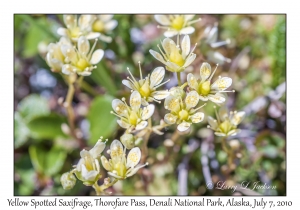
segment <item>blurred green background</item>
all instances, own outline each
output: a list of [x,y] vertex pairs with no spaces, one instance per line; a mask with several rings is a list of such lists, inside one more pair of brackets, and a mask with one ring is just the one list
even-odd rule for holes
[[[193,72],[198,74],[201,63],[207,60],[213,67],[217,61],[220,65],[216,74],[230,76],[233,80],[232,88],[237,92],[228,94],[227,105],[231,110],[245,110],[248,114],[240,126],[242,132],[234,138],[240,143],[235,148],[237,157],[234,171],[226,173],[227,154],[221,148],[219,140],[206,126],[207,121],[194,125],[189,135],[182,135],[175,145],[168,145],[166,139],[170,139],[176,128],[172,126],[166,130],[164,136],[152,135],[148,144],[149,150],[148,167],[129,179],[118,182],[110,191],[115,195],[249,195],[257,193],[264,195],[286,195],[286,95],[285,91],[286,71],[286,15],[195,15],[203,20],[193,25],[197,31],[190,35],[192,44],[199,43],[195,51],[197,58],[185,72]],[[93,189],[78,182],[72,190],[65,191],[60,184],[60,175],[70,170],[72,166],[77,164],[82,147],[64,131],[64,125],[67,121],[65,109],[57,102],[60,97],[65,97],[68,88],[61,75],[50,71],[44,59],[47,45],[52,42],[56,42],[60,39],[56,32],[58,27],[63,26],[62,15],[14,15],[14,179],[14,195],[93,195]],[[97,47],[105,50],[105,56],[90,77],[85,77],[81,88],[76,88],[73,105],[75,112],[77,130],[85,149],[92,147],[101,135],[109,139],[108,145],[113,139],[118,139],[123,132],[116,122],[116,117],[110,114],[112,99],[130,96],[130,90],[120,82],[127,77],[127,66],[138,77],[138,61],[141,61],[143,72],[150,73],[156,66],[163,66],[149,54],[149,49],[157,50],[157,46],[163,38],[163,30],[157,28],[158,23],[154,20],[153,15],[118,15],[113,16],[118,21],[118,25],[110,35],[114,40],[110,43],[99,42]],[[275,190],[258,190],[251,192],[211,189],[207,189],[206,183],[224,181],[229,185],[236,185],[245,181],[266,183],[271,186],[276,186]],[[216,48],[212,48],[203,34],[218,22],[218,40],[230,40],[229,44]],[[158,105],[153,118],[157,125],[166,112],[162,105]],[[172,80],[166,85],[168,89],[176,84],[176,78],[171,72],[167,72],[165,77]],[[213,104],[209,103],[204,109],[206,116],[214,116]],[[223,61],[228,57],[232,62]],[[104,176],[106,171],[102,170]]]

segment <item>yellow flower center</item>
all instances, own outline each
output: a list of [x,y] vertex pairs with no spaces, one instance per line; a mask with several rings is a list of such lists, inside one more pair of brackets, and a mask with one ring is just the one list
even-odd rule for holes
[[171,24],[171,27],[179,31],[183,28],[185,21],[183,16],[178,16],[174,18]]
[[178,49],[171,51],[169,59],[170,59],[170,61],[176,64],[181,67],[182,66],[184,65],[185,61],[182,57],[182,55],[180,54]]
[[219,127],[222,132],[226,134],[231,130],[231,123],[227,120],[225,121],[222,123],[221,123]]
[[179,111],[178,115],[181,120],[188,120],[189,115],[188,111],[187,111],[183,109],[184,110]]
[[85,68],[89,66],[89,64],[85,59],[81,58],[77,61],[76,66],[77,68],[83,71]]
[[91,159],[87,157],[83,158],[85,159],[85,166],[88,171],[90,171],[94,169],[93,166],[92,160],[89,160]]
[[71,38],[75,38],[79,37],[80,33],[80,28],[78,27],[73,27],[75,28],[71,28],[70,32]]
[[198,93],[203,96],[207,96],[210,92],[211,88],[210,87],[210,81],[206,81],[202,83],[201,82],[198,88]]
[[93,23],[92,27],[93,31],[100,32],[104,32],[105,27],[104,29],[104,24],[101,20],[97,20]]
[[126,166],[121,162],[119,162],[114,165],[114,170],[115,170],[117,171],[117,175],[123,177],[125,176],[127,171]]
[[139,91],[142,96],[148,98],[146,97],[150,96],[151,91],[150,88],[148,80],[146,80],[144,84],[142,86]]
[[130,113],[129,119],[129,123],[132,125],[136,125],[138,120],[138,114],[137,116],[136,111],[135,113],[134,111]]

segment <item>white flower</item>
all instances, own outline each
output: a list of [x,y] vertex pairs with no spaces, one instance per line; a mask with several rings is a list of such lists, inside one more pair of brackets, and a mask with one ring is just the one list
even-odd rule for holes
[[114,140],[111,144],[110,149],[110,153],[111,159],[108,161],[106,157],[102,156],[101,159],[102,164],[104,168],[108,171],[108,174],[118,179],[125,179],[128,177],[132,176],[141,168],[149,164],[147,163],[144,165],[137,165],[139,162],[141,158],[141,152],[139,148],[138,147],[134,147],[134,148],[130,150],[126,159],[126,150],[123,146],[119,140]]
[[232,110],[228,115],[228,112],[226,108],[222,107],[219,111],[219,113],[216,112],[216,114],[217,120],[209,116],[208,119],[209,126],[206,127],[210,128],[215,131],[215,135],[220,136],[233,136],[237,134],[241,130],[237,129],[238,124],[240,124],[243,119],[245,115],[244,111],[237,112],[237,111],[232,112]]
[[135,90],[139,92],[142,98],[142,105],[145,106],[149,105],[148,102],[152,102],[155,101],[159,103],[160,103],[160,100],[165,99],[169,94],[168,90],[158,91],[156,89],[161,86],[168,82],[169,80],[166,81],[162,83],[163,79],[164,79],[165,71],[163,67],[159,67],[155,68],[151,74],[151,76],[149,76],[144,79],[143,80],[140,64],[139,62],[140,74],[140,80],[136,80],[131,73],[128,68],[126,69],[130,72],[131,78],[127,77],[129,79],[127,80],[123,80],[122,83],[129,88],[134,91]]
[[106,42],[110,42],[112,41],[111,37],[103,35],[106,34],[113,30],[118,24],[119,23],[115,20],[112,20],[113,16],[114,15],[93,15],[92,31],[101,33],[101,36],[98,38],[101,39],[101,40]]
[[183,101],[181,97],[178,97],[171,95],[165,99],[165,108],[171,111],[171,112],[165,115],[164,120],[167,124],[178,124],[177,129],[182,132],[182,131],[186,131],[191,125],[193,123],[197,123],[201,122],[204,118],[204,113],[196,111],[202,108],[205,104],[202,106],[194,109],[194,107],[198,104],[199,98],[199,97],[196,91],[192,91],[187,94],[187,95],[184,101]]
[[158,45],[159,50],[160,50],[161,54],[155,51],[150,49],[149,51],[152,55],[155,58],[159,61],[166,65],[166,69],[172,72],[180,72],[184,70],[187,67],[195,60],[196,56],[193,52],[196,46],[196,44],[192,51],[190,51],[190,39],[188,35],[185,35],[181,43],[181,50],[178,45],[177,47],[174,41],[169,38],[165,38],[162,43],[161,42],[164,52],[162,51]]
[[221,76],[212,84],[211,85],[211,80],[217,68],[217,66],[215,69],[213,73],[211,73],[211,67],[208,63],[204,62],[201,67],[200,70],[200,79],[198,79],[191,73],[188,74],[187,79],[188,84],[190,88],[190,89],[194,90],[198,93],[199,97],[200,100],[205,101],[209,100],[215,103],[220,104],[224,102],[225,102],[225,96],[220,93],[225,92],[235,92],[233,91],[225,91],[232,83],[232,79],[228,77],[221,77]]
[[65,64],[62,68],[62,72],[65,74],[76,73],[83,76],[88,76],[90,75],[92,70],[96,68],[94,65],[99,63],[102,58],[105,52],[101,49],[99,49],[94,52],[93,51],[96,45],[96,40],[91,50],[90,49],[90,44],[86,37],[82,36],[78,39],[77,48],[68,45],[64,45],[62,48],[63,55],[65,56],[69,64]]
[[61,49],[63,45],[68,46],[72,46],[68,39],[64,37],[61,37],[58,43],[50,43],[47,48],[47,52],[45,60],[53,72],[59,72],[62,70],[62,66],[65,64],[65,57],[62,52],[62,49]]
[[86,36],[87,39],[94,39],[99,37],[101,33],[91,32],[92,28],[93,16],[91,15],[81,15],[77,21],[77,15],[63,15],[63,19],[65,24],[67,28],[62,28],[62,27],[57,30],[57,33],[62,36],[69,37],[72,41],[76,41],[78,40],[80,36]]
[[110,113],[114,114],[120,118],[117,122],[121,127],[129,130],[130,131],[134,129],[137,130],[141,130],[145,128],[148,124],[147,119],[148,119],[153,115],[155,107],[153,104],[151,104],[147,106],[142,109],[141,106],[141,96],[139,92],[137,91],[133,91],[130,98],[130,106],[126,105],[125,98],[121,98],[125,103],[118,99],[114,99],[112,102],[112,107],[115,112],[116,113],[112,112]]
[[[218,35],[218,25],[216,22],[213,27],[209,27],[211,26],[206,27],[204,32],[205,42],[206,43],[212,48],[214,49],[230,43],[230,40],[228,39],[224,41],[217,41]],[[216,51],[212,51],[212,50],[207,53],[207,55],[208,59],[213,62],[215,63],[222,64],[220,65],[224,64],[224,62],[230,63],[231,61],[231,59],[227,58],[220,53]]]
[[92,149],[88,151],[84,149],[80,153],[81,158],[76,166],[76,170],[75,174],[79,180],[83,181],[84,185],[90,186],[94,184],[100,177],[100,166],[98,158],[99,158],[105,147],[105,143],[101,141],[101,138]]
[[179,35],[184,34],[190,34],[194,32],[196,30],[191,26],[190,25],[192,24],[201,20],[202,19],[199,19],[191,21],[194,17],[196,15],[154,15],[154,17],[158,23],[159,23],[164,26],[157,26],[160,28],[164,28],[168,30],[163,34],[167,37],[172,37],[179,34]]

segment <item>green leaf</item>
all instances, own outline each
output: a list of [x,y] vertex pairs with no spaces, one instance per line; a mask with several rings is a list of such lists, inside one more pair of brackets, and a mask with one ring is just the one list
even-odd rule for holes
[[107,68],[103,63],[105,61],[103,61],[98,64],[96,69],[94,69],[92,73],[92,77],[91,78],[98,84],[106,88],[106,89],[111,95],[115,95],[116,91],[117,93],[117,88],[114,81],[113,80],[108,73],[109,70]]
[[22,117],[21,117],[19,112],[15,112],[14,119],[14,127],[15,125],[14,134],[14,147],[17,148],[18,148],[25,144],[29,138],[30,134],[30,131],[26,125]]
[[61,128],[61,124],[65,123],[66,121],[64,118],[54,113],[47,116],[43,116],[37,117],[30,121],[29,121],[27,125],[31,132],[32,137],[36,139],[54,139],[58,137],[64,137],[68,136],[62,132]]
[[52,147],[50,151],[38,146],[30,146],[29,148],[29,152],[32,163],[36,171],[37,171],[46,175],[51,176],[52,176],[58,173],[61,169],[65,161],[66,157],[66,152],[57,148],[53,147]]
[[23,121],[27,122],[38,116],[42,116],[47,115],[51,112],[50,111],[47,100],[44,98],[36,94],[31,94],[23,99],[19,104],[18,106],[18,110],[20,114],[20,116],[25,120]]
[[112,135],[116,129],[117,128],[116,117],[109,112],[112,110],[111,103],[113,99],[112,97],[106,95],[104,96],[100,96],[95,98],[92,103],[87,117],[90,123],[90,138],[89,143],[90,145],[94,145],[96,143],[100,136],[102,136],[106,138]]
[[48,21],[45,17],[33,18],[29,15],[20,15],[25,21],[29,23],[29,29],[24,41],[25,46],[24,47],[23,56],[26,57],[30,57],[35,56],[38,52],[38,45],[41,41],[45,41],[54,40],[55,37],[50,30],[51,28],[50,21]]

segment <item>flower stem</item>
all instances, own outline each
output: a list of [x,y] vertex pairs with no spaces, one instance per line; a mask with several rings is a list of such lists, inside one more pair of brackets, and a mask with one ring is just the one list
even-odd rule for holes
[[144,135],[143,142],[143,151],[142,155],[143,153],[141,160],[141,162],[145,162],[146,159],[148,155],[148,149],[147,145],[152,131],[152,121],[150,117],[148,120],[148,132]]
[[177,72],[177,73],[178,86],[181,86],[181,76],[180,72]]
[[120,180],[118,179],[114,179],[113,181],[108,184],[104,185],[103,183],[100,187],[96,181],[93,186],[93,187],[95,190],[97,195],[99,195],[103,194],[104,190],[112,186]]

